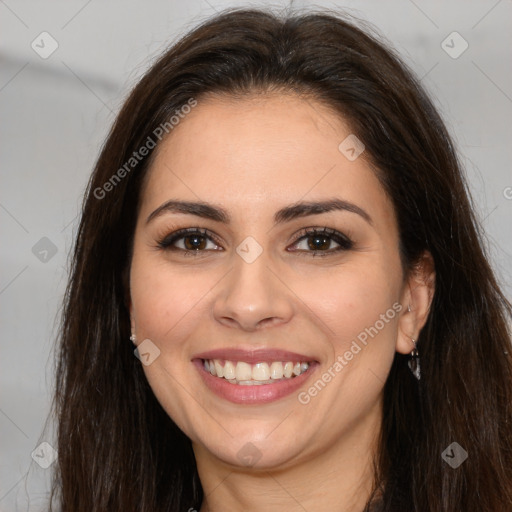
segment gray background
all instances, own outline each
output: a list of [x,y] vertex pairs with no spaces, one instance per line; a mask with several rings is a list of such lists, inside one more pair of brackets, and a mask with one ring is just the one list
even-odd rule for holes
[[[1,342],[0,453],[0,511],[43,510],[51,469],[42,469],[30,455],[43,440],[52,443],[52,423],[45,428],[53,387],[53,352],[59,308],[66,281],[67,264],[84,188],[102,143],[128,91],[161,50],[200,21],[226,6],[243,5],[285,6],[289,3],[226,2],[217,0],[163,1],[58,1],[47,2],[0,0],[0,54],[1,158],[0,220],[2,237],[0,287]],[[512,239],[510,227],[512,216],[511,130],[512,98],[512,75],[510,67],[512,48],[512,0],[449,1],[373,1],[321,2],[313,5],[340,8],[374,24],[411,66],[433,97],[454,137],[469,179],[479,218],[487,235],[492,262],[509,298],[512,294]],[[44,60],[31,47],[32,41],[42,46],[40,34],[45,30],[59,43],[56,51]],[[453,36],[442,43],[455,30],[470,45],[457,59],[447,53],[462,50],[463,41]],[[292,2],[299,9],[313,3]]]

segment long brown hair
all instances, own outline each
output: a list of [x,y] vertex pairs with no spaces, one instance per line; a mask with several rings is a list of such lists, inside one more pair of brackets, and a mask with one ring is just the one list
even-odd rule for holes
[[[492,273],[456,153],[440,116],[416,79],[398,57],[371,32],[346,17],[326,11],[287,16],[254,9],[235,9],[219,14],[192,31],[162,55],[133,89],[116,119],[89,182],[75,244],[62,317],[56,375],[55,414],[58,420],[58,456],[49,509],[58,497],[62,512],[124,511],[182,511],[200,507],[203,495],[189,439],[179,430],[155,398],[129,340],[130,322],[126,300],[131,251],[142,183],[157,148],[128,168],[125,163],[151,138],[158,143],[155,131],[192,98],[199,102],[207,93],[223,93],[233,96],[272,89],[295,92],[325,103],[346,119],[352,131],[364,144],[374,169],[395,207],[399,227],[401,255],[406,273],[426,249],[432,254],[436,272],[436,287],[430,314],[418,340],[422,377],[418,382],[407,368],[407,357],[397,353],[384,388],[384,411],[380,448],[376,455],[375,490],[382,494],[382,511],[496,512],[512,509],[512,363],[507,319],[512,312]],[[455,441],[468,452],[468,459],[455,469],[444,460],[441,453]]]

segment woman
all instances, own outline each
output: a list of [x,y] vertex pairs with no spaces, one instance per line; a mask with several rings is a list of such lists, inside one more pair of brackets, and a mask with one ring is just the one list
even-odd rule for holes
[[512,368],[507,320],[512,312],[490,269],[452,143],[430,100],[398,57],[367,33],[343,18],[323,13],[284,18],[259,10],[232,10],[218,15],[184,37],[151,67],[125,102],[99,158],[86,194],[64,309],[57,379],[58,466],[53,489],[64,511],[120,510],[169,511],[195,510],[480,511],[512,510]]

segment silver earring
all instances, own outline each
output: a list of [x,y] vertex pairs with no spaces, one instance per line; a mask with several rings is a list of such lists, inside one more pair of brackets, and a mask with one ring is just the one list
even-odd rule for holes
[[135,346],[136,344],[136,338],[135,334],[131,334],[130,339]]
[[417,349],[416,342],[417,341],[411,338],[414,344],[414,348],[411,352],[410,354],[410,358],[408,362],[408,365],[411,371],[415,377],[419,380],[420,380],[420,362],[419,353]]

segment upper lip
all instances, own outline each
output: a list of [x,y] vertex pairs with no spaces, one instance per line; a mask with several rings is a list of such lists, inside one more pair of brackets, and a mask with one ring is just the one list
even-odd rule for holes
[[274,349],[234,349],[222,348],[199,353],[194,355],[192,359],[204,359],[211,360],[216,359],[234,361],[242,361],[251,364],[268,361],[295,362],[311,362],[316,361],[313,357],[289,351]]

